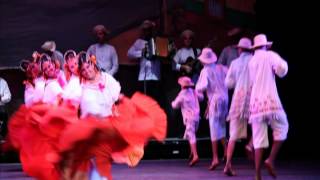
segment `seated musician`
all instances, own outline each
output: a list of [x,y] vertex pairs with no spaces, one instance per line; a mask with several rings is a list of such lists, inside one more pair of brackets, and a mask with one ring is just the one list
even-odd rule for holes
[[194,32],[188,29],[186,30],[185,30],[181,33],[181,37],[183,41],[183,47],[177,51],[175,55],[173,61],[174,59],[173,69],[176,71],[180,72],[181,75],[188,76],[189,76],[195,84],[198,78],[202,67],[200,62],[197,58],[201,51],[200,49],[196,48],[193,47],[194,36]]
[[149,54],[147,46],[150,39],[154,37],[155,27],[155,23],[149,20],[145,20],[140,27],[141,31],[141,35],[134,43],[129,49],[127,54],[130,60],[138,60],[140,64],[140,68],[138,78],[139,86],[139,90],[152,97],[159,102],[160,96],[160,68],[161,64],[160,59],[155,56],[150,56],[145,54]]

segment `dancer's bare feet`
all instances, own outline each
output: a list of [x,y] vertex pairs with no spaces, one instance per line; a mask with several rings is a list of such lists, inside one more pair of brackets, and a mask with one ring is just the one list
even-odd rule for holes
[[233,170],[231,166],[228,166],[226,165],[223,171],[225,175],[230,176],[236,176],[236,174],[234,170]]
[[267,169],[269,174],[274,178],[276,178],[277,177],[273,163],[271,163],[268,159],[266,160],[265,160],[264,164]]
[[211,170],[215,170],[219,165],[219,161],[212,161],[212,162],[208,169]]
[[191,167],[195,165],[199,160],[199,158],[197,157],[193,157],[192,161],[190,161],[189,166]]

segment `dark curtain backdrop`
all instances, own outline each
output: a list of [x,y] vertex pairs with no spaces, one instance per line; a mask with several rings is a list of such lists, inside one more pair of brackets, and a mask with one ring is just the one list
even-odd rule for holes
[[[62,0],[0,0],[0,68],[18,66],[21,59],[28,57],[35,50],[39,50],[42,43],[47,40],[52,40],[56,41],[57,49],[63,51],[70,49],[74,49],[78,51],[87,49],[90,44],[94,41],[91,31],[93,26],[97,24],[103,24],[112,31],[111,36],[116,34],[124,28],[139,23],[146,18],[159,16],[161,5],[161,0],[72,0],[68,1]],[[170,9],[174,4],[179,3],[179,0],[171,0],[167,2]]]

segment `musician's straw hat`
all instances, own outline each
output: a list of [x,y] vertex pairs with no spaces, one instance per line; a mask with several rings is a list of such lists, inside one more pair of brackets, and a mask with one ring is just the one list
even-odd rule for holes
[[140,26],[141,29],[147,29],[155,27],[156,25],[153,21],[147,20],[143,21],[143,22]]
[[103,25],[100,24],[95,26],[94,25],[93,32],[95,35],[100,31],[101,31],[106,34],[110,34],[110,30],[109,30]]
[[49,51],[54,52],[56,49],[56,43],[53,41],[47,41],[40,47],[46,51]]
[[194,37],[195,33],[194,35],[194,32],[189,29],[187,29],[183,31],[180,36],[181,36],[181,38],[188,36],[189,37]]

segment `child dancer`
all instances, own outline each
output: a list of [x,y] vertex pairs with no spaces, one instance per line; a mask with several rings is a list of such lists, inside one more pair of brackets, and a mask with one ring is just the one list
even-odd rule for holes
[[181,90],[176,98],[171,104],[174,109],[181,108],[181,110],[183,117],[183,122],[186,127],[184,135],[184,139],[188,139],[191,151],[192,156],[192,160],[190,161],[189,166],[191,166],[195,165],[198,160],[199,160],[197,151],[196,138],[196,132],[198,128],[200,116],[199,118],[200,109],[199,106],[198,98],[194,89],[194,85],[190,78],[186,76],[185,76],[178,78],[178,83],[180,84],[181,88]]

